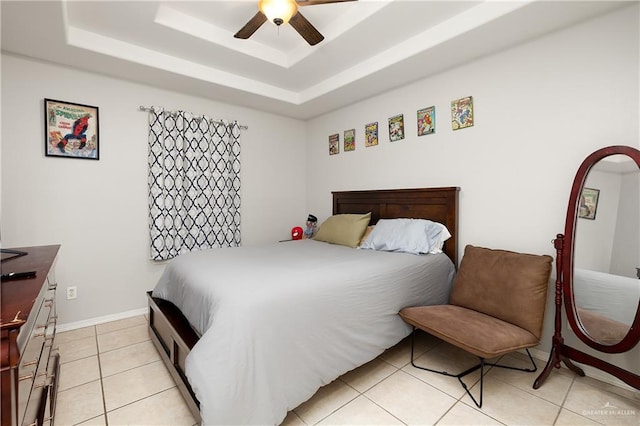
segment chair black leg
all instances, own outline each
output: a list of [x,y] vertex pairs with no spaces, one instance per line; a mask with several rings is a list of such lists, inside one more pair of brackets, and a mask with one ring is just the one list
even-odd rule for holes
[[[469,397],[471,398],[478,408],[482,408],[483,394],[483,386],[484,368],[485,362],[484,358],[480,358],[480,364],[470,369],[471,371],[468,370],[456,376]],[[463,382],[462,377],[467,374],[478,369],[479,366],[480,370],[480,384],[479,399],[479,403],[473,396],[465,383]]]
[[[413,367],[423,370],[447,376],[457,378],[465,391],[474,402],[478,408],[482,407],[483,384],[484,368],[485,362],[484,358],[479,357],[480,361],[480,364],[474,366],[458,374],[454,374],[444,371],[439,371],[416,365],[414,361],[414,351],[416,328],[414,328],[411,337],[411,363]],[[461,378],[479,369],[481,370],[480,383],[480,392],[479,401],[471,394],[470,390]]]
[[533,372],[537,371],[537,365],[536,365],[534,360],[528,349],[525,349],[526,352],[533,367],[534,368],[522,368],[503,365],[499,364],[491,363],[486,363],[489,365],[502,368],[516,370],[526,372]]
[[[414,361],[414,356],[415,336],[417,329],[415,326],[411,336],[411,363],[413,367],[427,371],[451,377],[457,378],[465,391],[474,402],[478,408],[482,408],[483,396],[483,388],[484,366],[489,365],[497,367],[516,370],[526,372],[533,372],[537,371],[537,367],[533,358],[528,349],[525,349],[533,368],[521,368],[486,362],[484,358],[479,357],[480,363],[458,374],[454,374],[444,371],[439,371],[416,365]],[[480,369],[480,385],[479,400],[476,400],[465,383],[461,378],[479,369]]]

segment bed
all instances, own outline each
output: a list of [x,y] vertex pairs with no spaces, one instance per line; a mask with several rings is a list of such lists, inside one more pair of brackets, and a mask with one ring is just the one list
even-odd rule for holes
[[611,274],[603,272],[579,268],[574,268],[573,283],[573,291],[575,306],[579,321],[586,332],[597,342],[604,345],[612,345],[621,341],[628,333],[633,324],[640,299],[640,279]]
[[[410,254],[363,250],[311,240],[282,242],[267,246],[207,250],[183,255],[171,262],[153,292],[148,292],[150,335],[195,417],[205,424],[279,424],[289,411],[312,396],[319,388],[345,373],[369,361],[410,334],[411,330],[396,313],[402,308],[410,305],[446,303],[457,262],[458,187],[438,188],[333,192],[333,215],[371,213],[370,225],[375,225],[381,219],[406,218],[426,219],[444,224],[451,235],[442,247],[443,254],[418,256]],[[250,265],[261,264],[259,272]],[[210,286],[211,276],[219,281]],[[184,291],[187,281],[192,288]],[[368,273],[364,282],[359,276]]]

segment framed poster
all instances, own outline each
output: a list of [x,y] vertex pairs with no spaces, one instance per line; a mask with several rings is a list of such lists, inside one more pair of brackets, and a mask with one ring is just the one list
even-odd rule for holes
[[334,134],[329,136],[329,153],[330,155],[339,154],[340,150],[339,143],[339,134]]
[[458,99],[451,102],[452,129],[457,130],[473,126],[474,122],[473,100],[472,95],[464,98]]
[[599,194],[599,190],[585,187],[582,191],[579,206],[578,217],[586,219],[595,220],[598,202]]
[[392,142],[404,139],[404,123],[403,114],[399,114],[388,119],[389,129],[389,140]]
[[421,136],[435,133],[435,106],[431,106],[417,111],[417,132],[418,136]]
[[345,130],[344,133],[344,150],[345,152],[350,151],[354,151],[355,149],[355,129],[351,129],[349,130]]
[[378,145],[378,122],[374,122],[366,125],[365,128],[365,147],[368,147]]
[[45,156],[99,160],[99,124],[98,107],[49,99],[44,99],[45,135]]

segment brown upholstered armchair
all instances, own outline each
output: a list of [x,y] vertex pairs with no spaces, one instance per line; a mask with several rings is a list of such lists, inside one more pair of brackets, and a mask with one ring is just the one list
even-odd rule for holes
[[[479,357],[481,363],[458,374],[434,370],[415,364],[412,340],[411,362],[414,367],[457,378],[467,393],[478,407],[482,407],[482,393],[484,366],[488,365],[530,372],[538,370],[528,348],[538,345],[541,336],[552,257],[545,255],[522,254],[509,251],[484,248],[467,245],[461,264],[454,281],[449,305],[408,307],[399,312],[402,318],[416,329],[420,329]],[[519,368],[485,362],[485,360],[525,348],[533,368]],[[475,399],[461,377],[481,369],[479,402]]]

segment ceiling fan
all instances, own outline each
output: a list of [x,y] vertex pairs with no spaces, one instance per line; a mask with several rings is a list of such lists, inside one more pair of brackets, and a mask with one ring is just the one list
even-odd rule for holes
[[249,20],[233,37],[247,40],[262,24],[268,20],[279,26],[289,22],[294,29],[312,46],[322,41],[324,37],[298,10],[298,6],[305,6],[352,1],[358,0],[259,0],[258,3],[259,10],[254,17]]

